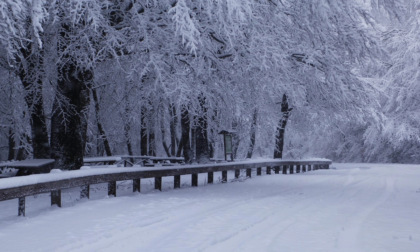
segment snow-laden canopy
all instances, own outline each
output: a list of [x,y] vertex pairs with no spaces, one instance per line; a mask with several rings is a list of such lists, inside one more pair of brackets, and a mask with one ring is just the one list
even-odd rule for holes
[[[234,142],[237,157],[242,157],[249,152],[252,135],[256,135],[252,151],[255,156],[272,156],[276,126],[281,115],[279,101],[287,93],[292,111],[286,132],[285,153],[287,157],[323,156],[339,160],[419,161],[418,94],[419,4],[415,0],[347,1],[291,1],[269,0],[247,1],[232,0],[214,1],[170,0],[156,1],[101,1],[6,0],[0,3],[0,56],[2,69],[0,96],[6,102],[1,107],[1,142],[11,150],[24,149],[36,158],[50,153],[63,160],[63,165],[80,160],[80,155],[100,155],[104,153],[138,153],[175,155],[187,142],[192,151],[201,152],[202,144],[214,156],[222,153],[221,139],[217,134],[220,130],[234,128],[237,133]],[[77,139],[78,158],[66,160],[64,153],[77,152],[60,139],[69,132],[80,132],[69,139]],[[8,107],[18,108],[17,113],[10,113]]]

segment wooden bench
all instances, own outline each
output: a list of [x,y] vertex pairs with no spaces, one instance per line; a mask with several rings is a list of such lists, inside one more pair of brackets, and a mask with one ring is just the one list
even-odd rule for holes
[[31,174],[49,173],[54,166],[55,160],[53,159],[27,159],[29,160],[17,161],[8,163],[0,165],[0,168],[11,168],[18,169],[16,176],[30,175]]

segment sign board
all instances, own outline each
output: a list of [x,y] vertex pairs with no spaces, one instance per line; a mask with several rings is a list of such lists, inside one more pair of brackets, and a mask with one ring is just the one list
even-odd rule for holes
[[223,130],[219,132],[219,134],[223,134],[225,158],[226,161],[233,161],[233,153],[232,134],[236,133],[233,131],[232,131]]
[[224,135],[225,139],[224,138],[225,148],[225,154],[232,154],[232,136],[230,135]]

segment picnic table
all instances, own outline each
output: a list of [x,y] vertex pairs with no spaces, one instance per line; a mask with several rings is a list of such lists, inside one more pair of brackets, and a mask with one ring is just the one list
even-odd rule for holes
[[84,165],[111,165],[121,163],[123,162],[125,167],[137,165],[146,166],[153,166],[158,163],[162,163],[162,165],[169,165],[175,163],[184,163],[184,157],[164,157],[146,156],[126,155],[121,156],[115,156],[93,157],[84,157]]
[[53,159],[26,159],[28,160],[18,161],[2,164],[1,163],[0,168],[11,168],[18,169],[16,176],[30,175],[31,174],[49,173],[54,166],[55,160]]
[[165,161],[172,163],[180,163],[184,162],[184,158],[182,157],[151,157],[150,160],[151,160],[155,163],[162,162],[167,162]]
[[84,157],[83,160],[84,165],[112,165],[121,161],[122,161],[122,158],[118,156],[105,156],[103,157]]
[[157,163],[161,163],[164,165],[168,165],[174,163],[183,163],[185,158],[181,157],[165,157],[145,156],[136,156],[126,155],[121,157],[124,161],[124,166],[126,167],[129,165],[134,166],[132,165],[151,166],[155,166],[153,165]]

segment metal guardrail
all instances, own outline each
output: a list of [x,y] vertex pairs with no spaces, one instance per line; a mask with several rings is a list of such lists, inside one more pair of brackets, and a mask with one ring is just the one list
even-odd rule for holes
[[[257,176],[262,174],[262,167],[266,167],[265,172],[270,175],[273,171],[276,173],[290,174],[322,169],[329,169],[329,165],[333,162],[329,160],[297,160],[293,161],[279,160],[272,161],[256,162],[232,162],[219,164],[189,165],[136,169],[131,171],[127,168],[120,172],[118,171],[110,173],[90,175],[79,175],[69,178],[37,183],[32,183],[19,186],[13,186],[0,189],[0,201],[19,198],[18,215],[25,215],[25,197],[43,193],[51,193],[51,205],[57,205],[61,208],[61,190],[70,188],[81,187],[81,198],[89,198],[90,184],[108,183],[108,195],[112,196],[116,196],[117,181],[129,180],[133,180],[133,192],[140,192],[140,179],[145,178],[155,178],[155,189],[161,190],[162,186],[162,177],[170,176],[174,176],[174,188],[180,188],[180,175],[192,175],[191,186],[198,186],[198,173],[208,173],[207,183],[213,183],[213,172],[222,172],[222,182],[227,182],[227,171],[231,170],[235,170],[235,178],[239,178],[241,170],[246,170],[246,176],[250,178],[252,169],[257,169]],[[6,178],[1,180],[3,181],[14,178]],[[67,175],[73,171],[68,171]]]

